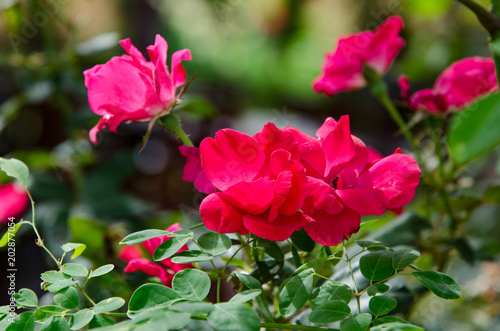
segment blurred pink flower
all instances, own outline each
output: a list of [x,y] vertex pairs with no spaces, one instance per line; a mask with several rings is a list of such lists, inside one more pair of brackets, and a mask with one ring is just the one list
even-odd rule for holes
[[487,94],[494,92],[498,89],[494,61],[490,58],[472,57],[463,59],[453,63],[440,74],[435,83],[433,88],[421,90],[410,96],[410,89],[408,77],[404,76],[400,77],[398,83],[401,89],[401,96],[403,100],[407,102],[408,107],[415,110],[422,110],[434,113],[443,112],[464,107]]
[[28,195],[25,189],[19,184],[14,182],[8,184],[0,186],[0,222],[5,223],[9,221],[8,218],[11,217],[18,217],[26,208],[29,204],[30,200]]
[[[171,283],[174,276],[178,271],[188,268],[192,268],[193,264],[181,264],[173,263],[170,258],[159,261],[160,265],[148,259],[143,257],[142,250],[137,246],[124,246],[119,253],[119,258],[128,263],[124,270],[127,273],[141,271],[151,276],[156,276],[162,281],[165,286],[171,287]],[[171,238],[171,237],[165,236],[153,238],[142,243],[141,244],[152,257],[154,252],[159,245]],[[182,230],[177,222],[166,229],[166,231],[173,232]],[[187,244],[185,245],[177,252],[188,250]]]
[[89,135],[92,142],[97,144],[97,133],[105,127],[114,133],[122,121],[150,121],[152,118],[169,114],[176,101],[176,89],[185,83],[186,73],[181,63],[182,60],[191,60],[190,50],[185,49],[173,53],[170,73],[167,64],[167,43],[163,37],[156,35],[155,44],[147,48],[151,61],[147,61],[138,49],[132,45],[130,39],[121,40],[120,44],[128,54],[113,58],[105,64],[97,65],[90,69],[84,71],[85,84],[88,89],[88,96],[90,108],[98,115],[102,116],[98,124],[91,129]]
[[383,22],[374,32],[370,31],[365,31],[350,35],[339,39],[337,47],[334,52],[326,54],[322,67],[322,73],[313,83],[313,89],[318,93],[324,93],[329,96],[343,91],[355,89],[363,87],[367,84],[363,74],[363,64],[370,67],[381,76],[385,74],[405,43],[399,34],[403,27],[403,20],[398,16],[392,16]]

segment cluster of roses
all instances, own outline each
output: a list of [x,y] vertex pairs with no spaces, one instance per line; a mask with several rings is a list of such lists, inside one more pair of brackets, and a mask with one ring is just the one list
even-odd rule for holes
[[200,192],[209,193],[200,206],[201,217],[208,228],[221,233],[237,232],[243,235],[250,232],[260,237],[275,241],[285,240],[295,231],[303,228],[313,240],[324,245],[336,245],[359,229],[361,215],[381,215],[388,209],[398,209],[410,202],[414,195],[420,176],[420,170],[414,158],[398,150],[392,155],[385,157],[368,147],[358,138],[350,134],[349,116],[342,116],[338,122],[331,118],[327,119],[317,132],[318,139],[292,127],[281,129],[269,122],[259,133],[252,136],[228,129],[218,131],[214,139],[206,138],[200,143],[200,148],[181,146],[181,153],[187,157],[183,179],[194,182]]

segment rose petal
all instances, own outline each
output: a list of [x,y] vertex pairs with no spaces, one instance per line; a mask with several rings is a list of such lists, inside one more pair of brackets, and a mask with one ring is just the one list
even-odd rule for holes
[[275,181],[263,178],[259,178],[258,180],[247,182],[241,182],[234,185],[223,191],[224,198],[232,204],[235,207],[251,214],[258,215],[263,213],[270,207],[274,197]]
[[307,233],[314,241],[326,246],[335,246],[342,242],[344,236],[347,240],[351,234],[355,233],[359,230],[361,217],[360,214],[348,208],[344,208],[339,214],[328,214],[323,211],[319,211],[309,216],[316,221],[304,226]]
[[200,214],[206,226],[211,230],[221,233],[231,233],[236,232],[242,235],[248,233],[243,224],[243,215],[244,213],[233,206],[224,198],[224,194],[220,192],[208,195],[203,201],[200,206]]
[[245,227],[252,233],[263,238],[274,241],[282,241],[288,239],[294,231],[297,231],[312,221],[308,216],[302,213],[296,213],[290,216],[279,214],[277,218],[271,223],[269,223],[267,217],[263,216],[257,216],[248,214],[243,217]]

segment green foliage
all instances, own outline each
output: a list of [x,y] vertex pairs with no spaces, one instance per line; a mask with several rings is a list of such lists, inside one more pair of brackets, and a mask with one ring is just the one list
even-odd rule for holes
[[0,157],[0,169],[4,171],[7,175],[17,179],[26,189],[27,187],[28,178],[29,174],[29,170],[27,166],[21,161],[13,158],[7,159]]
[[171,236],[172,234],[166,231],[162,230],[142,230],[144,231],[139,231],[128,235],[120,241],[120,245],[121,244],[133,245],[141,243],[150,239],[158,237],[167,235]]
[[440,272],[434,271],[418,271],[412,273],[420,282],[428,288],[435,294],[440,297],[444,299],[457,299],[461,297],[461,292],[460,288],[456,282],[452,278],[445,274]]
[[214,309],[208,316],[208,323],[215,329],[219,331],[232,331],[236,330],[247,331],[260,331],[260,320],[256,312],[246,306],[240,304],[224,303],[219,304],[216,304]]
[[89,278],[98,277],[106,274],[110,272],[114,269],[114,265],[113,264],[109,264],[102,266],[90,272]]
[[420,256],[420,252],[410,249],[399,249],[394,252],[392,264],[394,270],[399,270],[404,268],[411,264],[412,262]]
[[173,263],[185,264],[190,263],[200,262],[212,260],[213,258],[214,257],[204,252],[196,250],[190,250],[188,251],[184,251],[174,254],[171,259]]
[[367,254],[362,256],[359,263],[360,267],[360,270],[364,277],[371,281],[377,281],[385,279],[393,274],[394,270],[392,262],[394,253],[390,251],[385,250]]
[[294,314],[298,311],[305,305],[312,293],[314,270],[312,269],[306,269],[299,274],[291,278],[282,289],[279,294],[279,310],[282,316],[288,317]]
[[87,277],[88,275],[88,271],[86,267],[80,264],[74,263],[67,263],[63,265],[62,264],[61,270],[64,274],[75,277]]
[[79,296],[77,290],[71,287],[69,287],[59,291],[54,294],[54,302],[60,306],[67,309],[76,309],[78,306],[80,301],[79,300]]
[[38,307],[38,299],[36,293],[29,289],[22,289],[17,293],[13,294],[13,296],[18,304],[25,307]]
[[72,330],[76,330],[80,329],[84,327],[92,320],[94,316],[94,312],[92,310],[86,309],[82,309],[74,314],[71,318],[70,321],[70,329]]
[[328,301],[314,308],[309,316],[309,321],[313,323],[329,323],[343,319],[349,315],[351,311],[348,305],[344,301],[336,300],[331,300],[333,301]]
[[258,289],[252,289],[254,290],[249,290],[241,292],[232,297],[229,302],[235,304],[239,304],[244,303],[253,299],[259,296],[262,292],[262,290]]
[[320,305],[327,302],[332,300],[341,301],[347,304],[350,302],[353,295],[352,291],[347,285],[338,283],[328,283],[318,288],[313,294],[310,301],[311,307],[313,310]]
[[498,129],[500,122],[500,93],[494,93],[465,108],[453,118],[448,138],[448,143],[451,155],[458,164],[463,164],[472,160],[489,151],[500,143],[500,133]]
[[397,300],[391,297],[383,296],[375,296],[370,299],[369,304],[369,308],[371,313],[377,317],[380,316],[385,315],[391,312],[396,307],[398,303]]
[[343,331],[364,331],[368,330],[369,327],[372,319],[371,315],[367,313],[363,313],[361,314],[353,315],[346,319],[341,322],[340,326],[340,330]]
[[176,273],[172,281],[172,288],[184,298],[190,300],[201,301],[206,298],[210,290],[211,280],[205,272],[195,269],[185,269]]
[[79,256],[85,251],[86,247],[86,245],[85,244],[75,243],[67,243],[60,247],[62,248],[64,252],[69,252],[74,250],[74,252],[72,256],[71,255],[71,259],[73,259]]
[[231,241],[227,235],[215,232],[208,232],[201,235],[198,239],[198,243],[203,250],[207,253],[213,256],[221,255],[230,249],[232,245]]
[[128,309],[131,312],[137,312],[146,309],[159,306],[164,305],[170,301],[177,299],[181,299],[183,297],[175,291],[167,287],[161,285],[153,284],[144,284],[137,289],[132,295],[129,302]]
[[179,236],[180,237],[175,237],[167,240],[158,246],[154,252],[153,257],[155,261],[163,260],[174,255],[178,251],[189,241],[189,237]]
[[0,240],[0,248],[5,246],[8,244],[9,238],[9,237],[13,237],[24,223],[19,222],[14,225],[14,227],[9,228],[9,230],[5,232],[5,233]]

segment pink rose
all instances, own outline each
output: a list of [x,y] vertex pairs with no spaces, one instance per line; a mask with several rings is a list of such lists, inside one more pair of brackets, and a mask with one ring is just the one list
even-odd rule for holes
[[186,157],[186,162],[184,166],[182,179],[188,182],[194,183],[195,188],[202,193],[208,194],[213,193],[217,190],[211,183],[208,179],[202,167],[199,149],[200,148],[183,145],[179,146],[179,150],[182,156]]
[[403,20],[398,16],[392,16],[383,22],[374,32],[370,31],[365,31],[347,36],[339,39],[337,47],[335,51],[331,53],[327,53],[322,67],[322,73],[313,83],[313,88],[318,94],[323,92],[329,96],[343,91],[361,88],[367,84],[363,74],[363,64],[368,66],[381,75],[385,74],[405,43],[399,34],[403,26]]
[[410,88],[407,76],[401,76],[398,82],[402,92],[402,99],[406,101],[409,108],[416,110],[424,110],[433,113],[442,112],[465,107],[484,95],[494,92],[498,89],[494,61],[490,58],[473,57],[463,59],[453,63],[440,74],[435,83],[433,89],[425,89],[417,92],[410,96]]
[[29,197],[24,188],[20,184],[13,182],[8,184],[0,186],[0,222],[5,223],[9,221],[9,217],[18,217],[26,208],[30,202]]
[[[127,273],[141,271],[151,276],[156,276],[162,281],[165,286],[171,287],[171,283],[174,276],[178,271],[188,268],[192,268],[193,264],[181,264],[173,263],[170,258],[159,261],[160,265],[148,259],[143,257],[142,250],[136,246],[126,246],[120,250],[119,255],[120,258],[128,263],[124,270]],[[154,252],[159,245],[171,238],[171,237],[165,236],[153,238],[142,243],[141,244],[152,257]],[[167,231],[172,232],[182,230],[177,222],[165,230]],[[185,245],[177,252],[188,250],[187,244]]]
[[114,133],[122,121],[149,121],[153,118],[169,114],[172,107],[176,102],[176,89],[185,83],[186,73],[181,63],[182,60],[191,60],[190,51],[186,49],[174,52],[172,56],[171,71],[169,72],[167,64],[167,43],[160,35],[156,35],[155,44],[147,48],[151,61],[147,61],[138,49],[132,45],[130,39],[120,41],[121,45],[128,54],[113,58],[103,65],[97,65],[90,69],[84,71],[85,84],[88,89],[88,96],[90,108],[98,115],[103,116],[96,126],[91,129],[89,135],[92,142],[97,144],[97,133],[105,127]]

